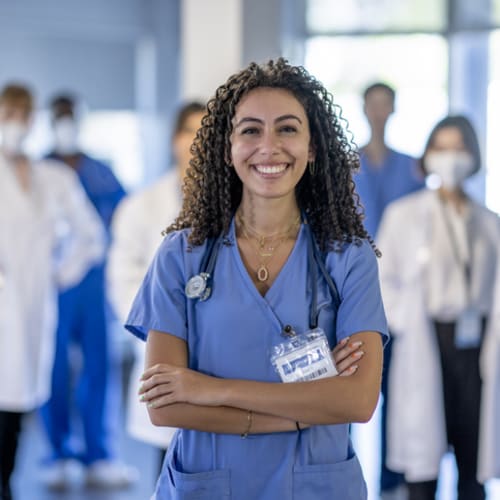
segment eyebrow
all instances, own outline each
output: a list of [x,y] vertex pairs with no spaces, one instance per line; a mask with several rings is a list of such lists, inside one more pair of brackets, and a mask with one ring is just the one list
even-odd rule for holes
[[[240,121],[235,124],[235,128],[239,127],[241,125],[246,122],[253,122],[264,123],[263,119],[252,117],[243,117]],[[282,115],[275,119],[275,123],[276,123],[290,119],[292,119],[296,120],[301,124],[302,124],[302,120],[297,116],[292,114],[285,114],[287,115]]]

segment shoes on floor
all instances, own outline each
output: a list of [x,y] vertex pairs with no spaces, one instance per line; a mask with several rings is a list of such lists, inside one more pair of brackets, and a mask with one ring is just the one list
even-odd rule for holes
[[127,488],[136,482],[139,477],[139,472],[135,467],[129,466],[117,461],[111,460],[98,460],[88,466],[86,474],[86,486],[93,488],[110,489]]
[[41,481],[48,489],[56,491],[63,491],[68,489],[78,479],[81,474],[81,465],[76,460],[68,459],[58,459],[45,466],[42,470],[41,475]]

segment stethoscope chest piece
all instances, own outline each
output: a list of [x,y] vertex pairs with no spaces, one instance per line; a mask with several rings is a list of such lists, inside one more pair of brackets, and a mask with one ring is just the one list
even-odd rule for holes
[[211,292],[211,288],[208,284],[208,282],[210,275],[209,273],[202,272],[194,276],[189,279],[185,286],[185,293],[188,298],[193,299],[199,299],[201,302],[209,298]]

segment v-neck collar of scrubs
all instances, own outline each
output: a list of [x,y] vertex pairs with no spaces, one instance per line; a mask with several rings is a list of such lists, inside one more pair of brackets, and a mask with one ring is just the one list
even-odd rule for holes
[[244,282],[251,292],[259,302],[265,301],[268,306],[272,304],[276,295],[283,288],[281,283],[286,277],[288,269],[292,267],[300,252],[301,245],[304,245],[305,230],[304,228],[305,224],[301,223],[295,243],[292,250],[284,264],[268,290],[264,295],[261,295],[254,283],[246,267],[243,262],[236,238],[235,221],[233,216],[229,234],[233,243],[232,248],[235,260]]

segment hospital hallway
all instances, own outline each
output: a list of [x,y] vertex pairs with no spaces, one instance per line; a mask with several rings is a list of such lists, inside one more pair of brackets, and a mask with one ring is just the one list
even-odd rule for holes
[[[40,480],[40,465],[46,451],[44,439],[37,416],[31,413],[24,420],[24,430],[22,434],[17,467],[13,479],[14,500],[148,500],[153,492],[158,457],[156,449],[127,436],[124,423],[119,430],[120,434],[119,451],[121,460],[136,467],[140,473],[140,480],[131,488],[120,490],[94,490],[86,488],[81,478],[75,477],[75,482],[71,489],[61,492],[51,492],[44,487]],[[378,434],[379,414],[378,409],[370,423],[355,426],[353,433],[353,441],[363,467],[369,491],[368,500],[378,500],[377,487],[378,453],[379,438]],[[456,500],[451,487],[455,480],[454,464],[451,458],[446,458],[443,462],[443,479],[439,486],[438,500]],[[488,500],[500,500],[500,479],[489,485]],[[124,380],[127,380],[130,363],[124,363]]]

